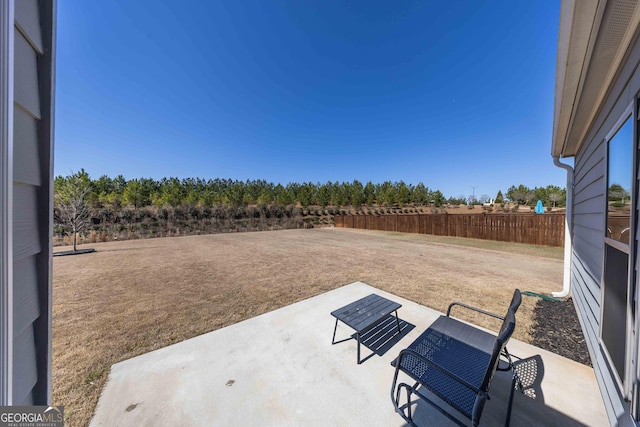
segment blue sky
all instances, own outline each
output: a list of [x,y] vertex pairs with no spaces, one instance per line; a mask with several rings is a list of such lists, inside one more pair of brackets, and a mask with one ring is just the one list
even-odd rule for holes
[[149,1],[137,0],[110,2],[59,0],[58,9],[55,173],[64,175],[83,167],[94,179],[101,175],[160,178],[164,176],[269,180],[273,182],[390,181],[420,182],[449,196],[474,194],[495,196],[496,192],[521,183],[528,186],[565,185],[565,172],[553,166],[550,154],[559,8],[559,1],[361,1],[333,0]]

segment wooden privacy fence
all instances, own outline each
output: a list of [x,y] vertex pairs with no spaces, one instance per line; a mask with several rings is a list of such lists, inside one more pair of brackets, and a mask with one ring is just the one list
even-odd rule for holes
[[564,246],[564,232],[565,214],[447,214],[443,214],[397,214],[375,215],[334,215],[334,225],[338,227],[426,234],[456,237],[461,237],[551,246]]

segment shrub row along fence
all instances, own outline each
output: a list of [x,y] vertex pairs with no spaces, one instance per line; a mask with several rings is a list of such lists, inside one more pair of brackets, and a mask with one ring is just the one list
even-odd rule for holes
[[448,214],[443,214],[398,214],[376,215],[335,215],[334,220],[335,227],[351,228],[437,235],[444,236],[461,237],[551,246],[564,246],[564,230],[565,214]]

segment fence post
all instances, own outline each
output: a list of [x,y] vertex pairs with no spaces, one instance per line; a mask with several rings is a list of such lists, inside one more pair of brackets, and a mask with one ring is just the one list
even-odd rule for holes
[[483,216],[482,231],[482,239],[486,240],[486,234],[487,220],[487,216],[486,212],[483,212]]
[[449,223],[448,218],[448,214],[449,213],[445,212],[445,217],[444,226],[446,234],[444,235],[449,236],[450,236]]

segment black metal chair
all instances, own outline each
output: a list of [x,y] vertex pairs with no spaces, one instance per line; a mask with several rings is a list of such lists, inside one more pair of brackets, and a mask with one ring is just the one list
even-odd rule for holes
[[[401,351],[396,359],[392,363],[395,369],[391,392],[391,398],[397,412],[411,425],[415,425],[412,418],[412,396],[415,395],[459,425],[466,425],[450,411],[451,407],[470,420],[473,427],[478,425],[485,403],[489,398],[489,388],[496,370],[513,370],[513,364],[511,356],[505,347],[515,328],[515,314],[521,302],[521,292],[516,289],[505,317],[481,309],[457,302],[450,304],[446,316],[441,316],[407,348]],[[451,317],[451,310],[455,305],[503,320],[502,325],[497,335],[485,331],[474,326]],[[512,381],[505,425],[509,424],[514,390],[517,377],[514,372]],[[412,386],[402,382],[398,385],[398,376],[401,371],[415,381]],[[406,391],[407,403],[401,406],[400,399],[402,390]],[[504,368],[498,367],[502,355],[508,365]]]

